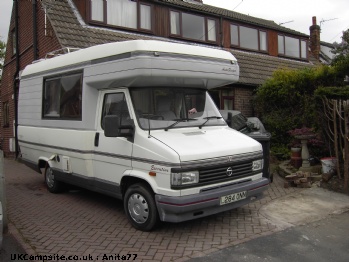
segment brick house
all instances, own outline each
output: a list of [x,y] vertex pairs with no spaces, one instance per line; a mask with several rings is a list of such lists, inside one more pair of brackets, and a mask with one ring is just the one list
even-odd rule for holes
[[[53,0],[31,1],[14,1],[0,92],[1,114],[0,139],[2,148],[7,156],[14,156],[17,148],[15,140],[16,134],[16,104],[19,85],[18,77],[25,66],[38,59],[45,58],[48,53],[57,50],[64,52],[71,48],[85,48],[91,46],[110,42],[140,39],[154,39],[166,41],[182,42],[225,49],[231,51],[238,60],[240,67],[240,79],[238,83],[213,90],[210,94],[220,109],[232,109],[239,110],[247,116],[253,116],[253,109],[251,101],[255,89],[265,81],[277,69],[281,68],[298,69],[306,67],[311,67],[319,63],[319,52],[308,52],[308,48],[314,47],[313,37],[290,29],[279,25],[272,21],[258,18],[216,7],[205,5],[202,0]],[[315,19],[311,28],[318,29]],[[320,35],[320,30],[311,30],[316,34]],[[320,38],[315,36],[315,40],[320,42]]]

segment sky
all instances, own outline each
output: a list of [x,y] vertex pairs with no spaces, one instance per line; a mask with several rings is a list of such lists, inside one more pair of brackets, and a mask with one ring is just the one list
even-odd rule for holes
[[[267,20],[272,20],[278,24],[285,23],[281,25],[297,31],[309,35],[309,28],[312,24],[312,17],[317,16],[317,24],[321,26],[321,41],[331,43],[341,41],[342,32],[349,28],[349,0],[274,0],[202,0],[206,4],[220,7]],[[0,37],[2,41],[7,41],[8,31],[10,20],[13,0],[0,0]]]
[[283,26],[308,35],[310,35],[309,28],[312,24],[312,17],[316,16],[318,25],[320,25],[321,29],[320,40],[328,43],[341,42],[342,32],[349,28],[349,0],[265,0],[202,0],[206,4],[216,6],[252,16],[268,20],[273,20],[276,24],[284,23]]

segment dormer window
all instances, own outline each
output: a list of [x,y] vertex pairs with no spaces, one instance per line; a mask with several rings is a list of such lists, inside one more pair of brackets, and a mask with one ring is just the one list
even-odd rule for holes
[[288,57],[295,58],[307,59],[307,41],[305,40],[301,40],[297,38],[282,35],[278,35],[278,51],[279,55]]
[[92,22],[102,23],[107,25],[138,30],[152,31],[152,5],[141,2],[137,0],[90,0],[91,14],[91,18]]
[[206,17],[184,12],[174,11],[170,11],[170,30],[171,36],[177,36],[182,38],[189,39],[206,42],[211,42],[216,43],[217,39],[216,20],[212,18],[206,18]]
[[267,33],[268,32],[249,27],[232,24],[230,26],[231,45],[234,46],[239,47],[243,49],[255,50],[256,51],[267,52]]

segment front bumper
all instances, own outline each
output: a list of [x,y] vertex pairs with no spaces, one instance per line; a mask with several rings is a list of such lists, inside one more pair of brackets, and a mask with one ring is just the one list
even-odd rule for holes
[[[179,197],[175,197],[160,195],[155,195],[156,202],[160,218],[162,221],[173,222],[180,222],[194,219],[207,216],[237,208],[250,203],[263,197],[263,193],[268,187],[270,180],[264,177],[254,181],[250,181],[239,184],[235,184],[210,190],[193,195]],[[225,205],[220,205],[220,197],[231,194],[240,192],[247,191],[247,196],[245,199]]]

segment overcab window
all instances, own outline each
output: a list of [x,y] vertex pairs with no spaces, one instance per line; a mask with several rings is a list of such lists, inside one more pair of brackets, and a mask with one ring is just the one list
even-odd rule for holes
[[47,78],[44,80],[43,101],[43,118],[48,119],[81,120],[82,116],[82,73],[68,74],[70,75],[56,76],[51,78]]

